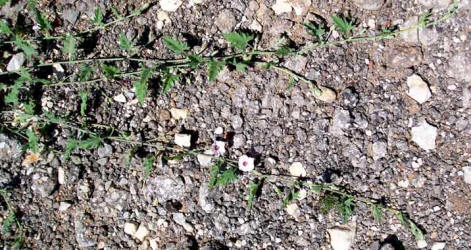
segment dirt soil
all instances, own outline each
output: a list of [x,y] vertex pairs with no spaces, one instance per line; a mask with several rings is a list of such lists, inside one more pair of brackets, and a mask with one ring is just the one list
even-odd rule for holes
[[[198,136],[198,145],[210,145],[216,136],[228,141],[228,155],[234,159],[248,152],[259,159],[256,170],[273,174],[288,174],[291,163],[300,162],[310,178],[335,184],[372,199],[384,198],[393,206],[405,209],[425,233],[426,249],[446,243],[445,249],[471,249],[471,170],[464,170],[471,165],[471,3],[467,0],[459,4],[459,11],[455,16],[422,32],[414,32],[388,40],[351,43],[314,50],[305,55],[288,58],[283,65],[303,76],[336,90],[338,97],[332,104],[317,100],[306,84],[298,84],[287,90],[290,77],[261,67],[249,68],[245,74],[225,69],[215,82],[209,82],[204,69],[191,72],[166,95],[160,94],[157,81],[150,83],[151,91],[144,106],[138,105],[131,80],[103,81],[88,86],[91,94],[86,117],[80,116],[79,90],[85,86],[70,85],[41,88],[41,108],[62,117],[69,117],[78,123],[105,124],[140,139],[169,138],[182,131],[191,131]],[[62,156],[67,139],[81,136],[75,131],[59,126],[40,142],[51,148],[36,165],[23,167],[24,153],[5,155],[0,161],[0,188],[9,188],[11,203],[17,211],[25,232],[24,249],[332,249],[328,229],[344,222],[335,212],[321,214],[319,197],[309,191],[305,198],[293,200],[299,210],[295,216],[282,207],[281,198],[271,185],[264,185],[251,210],[247,209],[248,185],[257,176],[242,174],[237,182],[223,187],[208,188],[209,168],[200,164],[196,156],[186,156],[182,161],[156,162],[150,176],[144,177],[143,158],[157,153],[153,148],[141,147],[126,167],[125,159],[132,146],[109,140],[97,150],[77,150],[66,163]],[[176,37],[200,48],[208,45],[205,53],[228,47],[221,33],[239,30],[254,30],[259,48],[272,48],[283,34],[298,45],[308,44],[312,38],[302,24],[323,17],[331,24],[330,14],[342,14],[356,18],[359,28],[372,35],[387,24],[403,26],[418,19],[425,11],[432,10],[432,16],[447,10],[448,0],[393,1],[357,0],[255,0],[250,1],[168,0],[154,4],[142,14],[105,31],[97,32],[91,42],[79,48],[76,58],[126,56],[119,46],[120,31],[137,43],[152,39],[139,53],[140,58],[172,58],[173,54],[163,45],[162,36]],[[379,223],[372,218],[369,206],[358,204],[349,223],[355,230],[351,249],[418,249],[418,241],[394,216],[386,216]],[[96,6],[106,10],[105,21],[112,18],[111,5],[120,13],[128,14],[143,1],[78,0],[42,1],[38,8],[54,21],[56,35],[88,29]],[[9,2],[0,13],[10,23],[33,27],[23,0]],[[430,97],[422,104],[411,98],[407,81],[414,75],[420,76],[430,91]],[[50,42],[40,48],[40,57],[54,61],[63,60],[59,43]],[[126,232],[125,227],[141,226],[149,231],[143,241]],[[0,143],[18,145],[25,141],[4,131]],[[1,235],[0,246],[7,250],[15,236],[14,231]],[[189,109],[186,119],[173,119],[171,108]],[[137,69],[137,64],[118,61],[115,65],[124,71]],[[290,6],[287,12],[275,13],[273,6],[284,3]],[[2,54],[3,71],[13,50],[5,49]],[[165,1],[179,6],[175,11],[163,10]],[[413,136],[416,126],[424,141],[421,146]],[[66,75],[78,71],[78,66],[64,66]],[[60,78],[60,72],[52,70],[45,75],[50,78]],[[424,135],[421,124],[437,132]],[[277,186],[288,188],[293,182],[278,181]],[[0,203],[0,213],[6,217],[6,204]],[[214,134],[217,127],[223,128],[223,135]]]

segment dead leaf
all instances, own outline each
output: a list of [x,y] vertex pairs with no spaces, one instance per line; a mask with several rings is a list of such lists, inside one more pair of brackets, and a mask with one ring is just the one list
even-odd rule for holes
[[36,153],[30,153],[30,154],[26,156],[22,163],[22,166],[26,167],[32,164],[34,164],[40,161],[41,159],[40,154]]

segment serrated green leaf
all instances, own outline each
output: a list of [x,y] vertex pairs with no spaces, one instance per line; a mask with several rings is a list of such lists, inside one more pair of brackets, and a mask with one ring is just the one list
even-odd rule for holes
[[221,187],[234,182],[237,180],[237,176],[236,171],[234,168],[230,168],[223,171],[218,178],[216,182],[216,185]]
[[248,64],[246,62],[242,61],[236,61],[236,59],[232,59],[234,60],[231,62],[231,66],[232,64],[236,69],[238,71],[244,73],[247,71]]
[[10,92],[6,95],[4,100],[6,104],[7,103],[12,103],[15,107],[18,105],[19,101],[19,93],[20,89],[22,86],[23,83],[24,82],[16,80],[14,84],[10,90]]
[[92,136],[85,140],[81,140],[78,144],[78,148],[86,150],[95,149],[101,146],[103,142],[103,141],[100,137],[96,136]]
[[53,29],[51,24],[47,18],[45,14],[41,13],[37,8],[37,4],[36,0],[27,0],[27,5],[29,10],[33,13],[35,21],[36,21],[39,26],[41,30],[46,31]]
[[37,56],[38,54],[35,48],[32,46],[26,41],[22,39],[19,35],[15,35],[14,38],[14,44],[23,51],[28,59],[29,60],[33,59],[32,58],[32,56]]
[[214,81],[217,77],[219,74],[224,68],[225,63],[222,61],[215,60],[211,60],[208,64],[208,75],[209,81]]
[[96,25],[101,26],[103,23],[103,14],[100,8],[96,7],[98,8],[95,8],[94,14],[94,18],[92,19],[92,23]]
[[0,8],[4,6],[8,1],[9,0],[0,0]]
[[82,81],[88,81],[90,78],[93,72],[94,68],[91,66],[84,64],[83,65],[82,63],[81,68],[79,75],[79,80]]
[[325,28],[321,25],[313,23],[303,23],[304,27],[307,29],[310,34],[315,36],[319,39],[321,39],[321,38],[326,32]]
[[118,19],[122,18],[123,17],[116,8],[115,6],[112,6],[111,9],[114,16]]
[[381,203],[377,203],[372,205],[371,210],[374,220],[380,222],[382,220],[383,212],[383,205]]
[[335,15],[331,15],[332,20],[334,21],[334,25],[336,29],[340,31],[345,36],[349,36],[351,31],[355,28],[354,23],[354,21],[349,21],[348,19],[339,17]]
[[339,211],[343,218],[345,223],[347,222],[349,217],[353,214],[353,209],[355,205],[354,200],[354,198],[350,197],[348,197],[348,198],[344,200],[339,210]]
[[78,140],[72,138],[67,140],[66,149],[63,156],[64,158],[64,162],[68,162],[67,161],[70,157],[73,151],[77,149],[78,147]]
[[134,50],[134,47],[131,42],[127,37],[124,32],[121,32],[120,35],[120,46],[122,50],[129,51]]
[[220,162],[216,162],[211,168],[210,171],[210,175],[211,173],[210,179],[208,185],[209,188],[211,188],[215,186],[217,182],[220,169],[221,165]]
[[5,35],[9,35],[13,33],[12,32],[8,25],[8,23],[4,20],[0,20],[0,33]]
[[324,187],[322,184],[315,184],[311,185],[311,190],[312,190],[317,193],[320,193]]
[[240,51],[246,52],[245,51],[245,50],[248,44],[254,37],[251,35],[244,33],[232,32],[230,33],[224,33],[223,35],[224,39],[228,41],[231,45],[233,47]]
[[143,164],[144,172],[144,177],[147,178],[150,174],[152,170],[155,158],[153,157],[146,157],[148,158],[144,158]]
[[28,103],[23,103],[23,106],[26,114],[33,115],[35,112],[35,106],[36,106],[33,100],[30,99]]
[[34,153],[37,153],[39,150],[39,139],[34,132],[30,129],[26,130],[26,132],[28,139],[28,143],[26,148],[30,150]]
[[163,82],[162,93],[167,94],[168,92],[174,85],[180,81],[180,79],[179,75],[172,74],[168,73],[169,74],[166,74],[163,80],[164,80]]
[[263,177],[263,179],[258,182],[259,183],[250,182],[249,187],[249,191],[248,206],[249,210],[252,209],[253,205],[254,198],[255,198],[261,187],[262,186],[265,179]]
[[119,74],[120,71],[119,70],[117,67],[110,65],[102,64],[102,68],[104,72],[106,78],[111,79],[115,78],[115,76]]
[[150,78],[152,75],[152,71],[150,68],[144,67],[141,72],[141,76],[139,80],[139,81],[134,82],[134,86],[136,94],[137,97],[140,104],[142,105],[145,103],[145,99],[147,95],[148,86],[148,82]]
[[15,213],[13,211],[9,211],[8,217],[7,215],[6,218],[4,218],[2,226],[2,234],[6,234],[11,231],[11,227],[14,223],[16,219]]
[[422,28],[427,26],[427,25],[430,21],[431,12],[427,10],[428,11],[425,11],[423,15],[420,17],[419,22],[418,21],[420,27],[422,27]]
[[65,38],[63,49],[63,53],[67,54],[69,60],[73,60],[75,57],[77,40],[73,36],[68,33]]
[[299,197],[300,193],[294,190],[293,190],[289,192],[287,196],[283,199],[282,203],[282,207],[284,208],[288,205],[295,199]]
[[176,55],[178,55],[183,52],[189,50],[187,43],[179,41],[170,37],[166,36],[162,38],[168,48],[173,51]]
[[202,56],[198,55],[188,55],[188,59],[190,60],[190,66],[194,69],[198,68],[203,62],[204,60]]
[[288,55],[294,51],[294,49],[289,47],[290,46],[285,45],[277,49],[275,53],[277,54],[275,55],[281,56],[283,57]]
[[88,99],[88,92],[84,90],[80,90],[79,92],[80,100],[81,98],[80,110],[80,114],[83,116],[87,115],[86,114],[87,105]]

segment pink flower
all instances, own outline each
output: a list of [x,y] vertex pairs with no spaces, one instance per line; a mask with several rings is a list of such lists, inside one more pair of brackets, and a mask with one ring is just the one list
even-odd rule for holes
[[215,156],[217,157],[222,156],[226,153],[226,149],[225,148],[226,142],[222,141],[215,141],[212,146],[212,151],[214,155]]
[[248,155],[243,155],[239,158],[238,165],[239,170],[246,172],[249,172],[253,170],[254,168],[254,160],[256,159],[246,156]]

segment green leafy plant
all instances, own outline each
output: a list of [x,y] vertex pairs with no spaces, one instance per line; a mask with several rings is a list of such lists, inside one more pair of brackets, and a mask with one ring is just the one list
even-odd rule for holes
[[115,78],[119,73],[120,72],[118,68],[114,66],[110,65],[102,64],[102,68],[106,77],[106,78],[111,79]]
[[22,39],[19,35],[15,34],[14,37],[14,44],[24,52],[28,60],[31,60],[33,56],[37,56],[38,54],[38,53],[34,47],[28,42]]
[[84,90],[80,90],[79,92],[80,100],[81,98],[80,110],[80,114],[83,116],[87,115],[86,114],[87,105],[88,99],[88,92]]
[[163,82],[162,93],[167,94],[170,89],[179,81],[180,81],[180,76],[175,74],[170,73],[169,70],[164,70],[163,77]]
[[77,41],[72,35],[68,34],[67,34],[65,38],[63,49],[63,52],[68,55],[68,58],[69,60],[73,60],[75,58],[75,54],[77,49],[76,47]]
[[81,81],[85,81],[89,80],[92,74],[94,69],[93,67],[86,64],[82,64],[81,67],[81,69],[79,75],[79,80]]
[[95,149],[99,147],[103,144],[103,139],[97,136],[92,136],[88,138],[89,139],[79,141],[77,147],[77,148],[86,150]]
[[304,25],[310,34],[315,36],[318,40],[322,40],[323,35],[326,33],[326,28],[322,25],[314,23],[305,23],[302,25]]
[[4,6],[8,1],[9,0],[0,0],[0,8]]
[[288,194],[282,201],[282,207],[284,208],[288,206],[292,201],[298,198],[299,198],[300,193],[298,191],[292,190],[288,193]]
[[36,135],[33,130],[29,129],[25,131],[28,139],[28,143],[26,147],[26,148],[30,150],[34,153],[37,153],[39,150],[39,139]]
[[7,214],[9,215],[3,220],[2,230],[2,234],[6,234],[11,231],[10,230],[12,226],[16,220],[15,212],[11,211]]
[[97,7],[96,9],[95,7],[94,16],[92,20],[92,23],[98,26],[102,26],[103,24],[103,14],[100,8]]
[[345,36],[347,37],[351,35],[351,31],[355,28],[354,21],[348,20],[347,18],[341,17],[335,15],[331,15],[331,17],[334,23],[335,28],[339,31]]
[[252,209],[253,205],[254,198],[258,195],[257,194],[262,186],[265,179],[266,178],[262,178],[258,183],[252,182],[249,183],[249,193],[248,202],[247,202],[249,210]]
[[127,37],[124,33],[125,32],[120,32],[120,46],[122,50],[129,51],[134,51],[135,49],[135,48],[132,43]]
[[211,60],[208,65],[208,77],[210,81],[214,81],[222,70],[224,69],[225,63],[222,61],[215,60]]
[[248,44],[252,39],[253,41],[253,36],[245,33],[241,33],[233,32],[231,33],[224,33],[223,36],[233,47],[240,51],[245,51],[246,48]]
[[411,220],[408,215],[399,211],[398,210],[395,214],[399,221],[406,227],[408,227],[412,234],[415,236],[416,240],[421,241],[419,240],[424,240],[425,238],[423,231],[418,227],[416,223]]
[[67,162],[67,161],[70,157],[73,151],[77,149],[78,147],[79,141],[75,139],[71,138],[67,140],[66,149],[63,156],[64,161]]
[[13,34],[13,33],[9,27],[7,22],[4,20],[0,20],[0,33],[5,35],[9,35]]
[[188,43],[182,42],[180,41],[167,36],[166,36],[162,38],[164,42],[171,51],[177,55],[178,55],[190,49],[187,44]]
[[152,69],[145,67],[143,67],[141,72],[141,76],[139,80],[139,81],[134,82],[134,86],[137,98],[140,104],[142,105],[145,103],[145,99],[147,95],[148,83],[149,80],[152,75]]
[[383,213],[383,209],[384,211],[383,205],[380,203],[376,203],[371,205],[371,210],[374,220],[379,222],[382,221]]
[[47,18],[45,14],[41,13],[37,8],[37,4],[36,0],[27,0],[27,5],[29,10],[33,13],[35,21],[36,21],[42,31],[47,31],[52,29],[52,25],[51,24]]
[[223,167],[225,163],[223,159],[217,159],[215,163],[210,170],[210,172],[211,176],[208,184],[209,188],[211,188],[215,186],[224,186],[231,183],[235,182],[237,180],[237,176],[236,169],[234,168],[228,168],[223,170]]
[[145,157],[143,163],[144,173],[144,177],[147,178],[150,174],[153,168],[153,166],[155,159],[154,157]]
[[353,214],[353,210],[355,205],[353,197],[344,197],[340,195],[330,192],[326,192],[320,200],[321,206],[320,208],[322,213],[326,214],[327,213],[332,209],[336,209],[338,213],[343,217],[344,222],[347,222],[349,217]]

